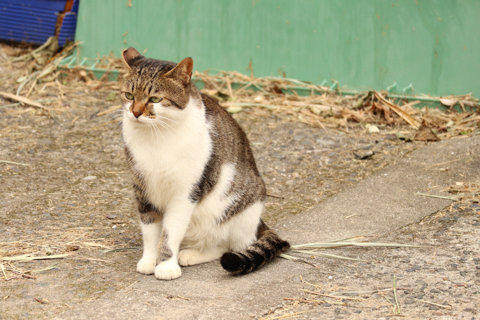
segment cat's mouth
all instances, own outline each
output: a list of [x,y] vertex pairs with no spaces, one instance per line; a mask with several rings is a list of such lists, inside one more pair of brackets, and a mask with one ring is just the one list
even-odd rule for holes
[[132,113],[130,113],[130,118],[135,121],[138,122],[142,122],[151,120],[155,120],[158,118],[155,115],[151,114],[145,115],[141,115],[137,117]]

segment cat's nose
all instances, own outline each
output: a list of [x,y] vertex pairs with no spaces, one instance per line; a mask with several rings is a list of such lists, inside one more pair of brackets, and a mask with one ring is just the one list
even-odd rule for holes
[[133,116],[134,114],[135,118],[137,118],[143,114],[143,112],[139,111],[133,111]]

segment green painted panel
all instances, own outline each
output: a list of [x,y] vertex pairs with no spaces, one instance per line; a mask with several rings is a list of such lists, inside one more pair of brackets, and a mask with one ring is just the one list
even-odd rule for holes
[[148,57],[177,61],[191,55],[195,62],[195,69],[201,71],[208,69],[234,70],[250,75],[247,67],[252,63],[255,76],[278,76],[284,74],[288,77],[319,83],[336,79],[343,89],[384,89],[396,82],[396,92],[412,84],[416,92],[435,95],[466,94],[471,92],[480,98],[480,1],[476,0],[306,0],[228,0],[133,0],[130,8],[125,0],[81,0],[76,38],[82,42],[80,55],[91,58],[112,53],[117,57],[125,47],[132,46]]

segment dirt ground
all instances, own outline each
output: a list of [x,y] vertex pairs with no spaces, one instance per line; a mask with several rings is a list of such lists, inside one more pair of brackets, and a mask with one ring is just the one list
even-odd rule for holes
[[[119,103],[117,82],[104,83],[100,86],[91,86],[68,80],[38,84],[30,97],[53,109],[52,113],[31,106],[13,105],[14,101],[0,98],[0,257],[5,258],[28,254],[47,257],[65,254],[57,259],[22,261],[0,260],[0,319],[47,319],[84,303],[130,285],[140,276],[135,271],[136,262],[141,254],[141,240],[129,174],[125,162],[118,111],[101,114]],[[386,241],[435,246],[433,256],[424,254],[427,249],[392,249],[357,249],[355,255],[359,258],[371,261],[378,255],[382,255],[382,263],[323,260],[319,278],[306,279],[305,289],[316,293],[299,292],[297,297],[287,297],[283,306],[272,306],[270,311],[254,318],[276,319],[280,317],[353,319],[402,317],[415,318],[475,319],[479,310],[480,248],[479,244],[480,204],[465,200],[379,240]],[[393,163],[402,156],[423,146],[426,142],[406,142],[398,139],[395,133],[414,134],[408,127],[381,127],[379,133],[371,134],[361,125],[345,129],[316,128],[254,108],[247,108],[233,115],[246,131],[252,145],[259,169],[266,182],[269,195],[265,219],[272,226],[309,208],[346,187]],[[27,63],[1,62],[0,67],[0,91],[12,91],[12,83],[26,73]],[[354,154],[374,151],[372,157],[360,161]],[[394,275],[400,310],[396,310],[393,289]],[[341,299],[327,297],[338,294],[345,297]]]

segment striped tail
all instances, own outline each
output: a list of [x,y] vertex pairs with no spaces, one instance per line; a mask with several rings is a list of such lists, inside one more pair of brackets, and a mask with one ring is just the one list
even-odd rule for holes
[[282,252],[288,249],[290,246],[289,242],[283,240],[261,220],[257,232],[257,240],[243,251],[239,252],[230,252],[223,254],[220,261],[223,268],[235,275],[242,274],[246,274],[258,269],[276,257]]

